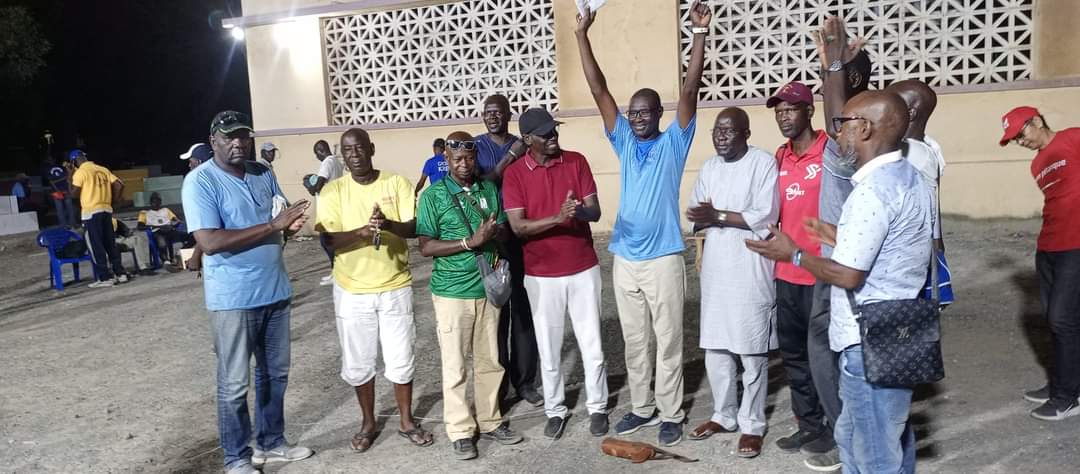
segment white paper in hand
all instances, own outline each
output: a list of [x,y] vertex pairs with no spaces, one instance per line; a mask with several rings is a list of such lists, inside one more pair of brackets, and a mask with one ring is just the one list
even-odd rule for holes
[[575,0],[579,11],[579,14],[584,15],[587,6],[590,10],[590,11],[595,12],[605,4],[607,0]]

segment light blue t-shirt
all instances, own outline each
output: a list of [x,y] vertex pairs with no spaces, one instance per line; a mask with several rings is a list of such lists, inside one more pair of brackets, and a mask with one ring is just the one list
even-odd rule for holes
[[[932,221],[931,192],[915,168],[902,158],[899,151],[877,157],[864,165],[852,177],[855,186],[845,203],[839,220],[832,260],[847,267],[867,272],[863,285],[854,291],[854,299],[858,305],[883,301],[917,298],[924,286],[930,262]],[[831,350],[838,352],[861,341],[857,321],[851,309],[845,289],[834,286],[831,290],[831,301],[829,334]]]
[[[183,182],[182,197],[184,212],[189,233],[204,229],[241,229],[271,222],[275,196],[285,199],[272,172],[264,166],[253,162],[246,162],[244,179],[238,178],[221,169],[216,162],[211,162],[188,173]],[[290,298],[292,293],[282,255],[282,237],[280,233],[274,233],[260,243],[241,250],[203,256],[204,291],[207,308],[212,311],[248,309],[264,306]]]
[[680,184],[696,126],[696,114],[684,130],[676,120],[646,147],[639,146],[640,142],[634,134],[627,119],[619,114],[613,132],[607,134],[620,163],[620,202],[609,251],[627,260],[642,261],[682,252],[685,248],[680,225]]

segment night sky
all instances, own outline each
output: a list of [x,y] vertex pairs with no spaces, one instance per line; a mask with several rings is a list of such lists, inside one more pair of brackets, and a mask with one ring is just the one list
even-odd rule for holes
[[212,30],[207,19],[214,10],[224,11],[226,17],[240,15],[240,0],[26,0],[22,1],[0,1],[0,5],[21,4],[30,8],[52,45],[47,68],[40,73],[35,84],[17,99],[5,101],[0,120],[0,147],[7,158],[1,161],[0,170],[40,174],[42,131],[49,128],[55,137],[54,156],[71,149],[80,135],[91,160],[116,168],[142,164],[161,164],[166,172],[180,172],[187,167],[176,156],[197,141],[206,141],[210,119],[217,111],[229,108],[251,113],[245,53],[225,32]]

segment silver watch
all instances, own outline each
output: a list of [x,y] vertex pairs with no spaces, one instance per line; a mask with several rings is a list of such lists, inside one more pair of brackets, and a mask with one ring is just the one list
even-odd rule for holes
[[842,70],[843,64],[839,59],[832,61],[829,65],[827,69],[828,72],[838,72]]
[[719,212],[717,216],[717,220],[721,222],[726,222],[727,220],[727,213],[725,212]]

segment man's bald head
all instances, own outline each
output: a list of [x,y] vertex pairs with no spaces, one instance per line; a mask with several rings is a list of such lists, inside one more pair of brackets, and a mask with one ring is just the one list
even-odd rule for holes
[[918,80],[912,79],[895,82],[885,89],[896,94],[907,104],[910,124],[904,138],[913,138],[921,140],[924,136],[926,125],[937,104],[937,94],[926,84]]
[[880,155],[898,150],[900,141],[904,136],[909,122],[906,103],[896,93],[885,91],[867,91],[856,96],[847,102],[840,117],[848,119],[839,128],[840,147],[844,155],[854,157],[856,168]]
[[721,119],[726,119],[730,120],[733,126],[741,130],[749,130],[750,120],[748,114],[742,109],[738,107],[729,107],[722,110],[717,116],[716,123],[720,123]]
[[447,142],[454,140],[463,141],[470,141],[475,140],[473,136],[467,132],[463,131],[455,131],[447,136],[446,139]]
[[351,139],[355,140],[355,143],[359,143],[369,145],[372,143],[369,135],[367,131],[361,128],[351,128],[342,134],[342,142],[344,142],[346,137],[350,137]]

